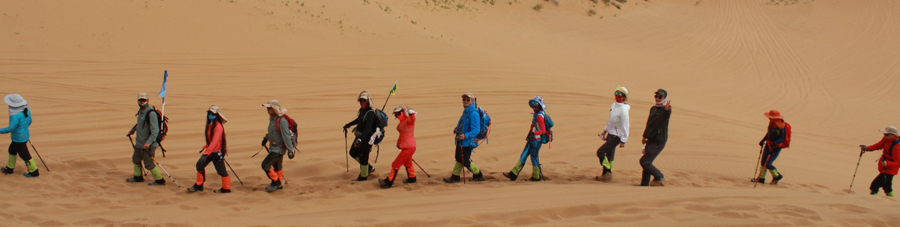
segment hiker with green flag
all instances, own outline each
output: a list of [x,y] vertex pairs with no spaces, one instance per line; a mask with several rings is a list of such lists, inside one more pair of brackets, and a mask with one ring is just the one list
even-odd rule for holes
[[374,102],[368,92],[363,91],[356,97],[360,107],[357,113],[357,117],[343,126],[343,130],[346,136],[348,128],[353,127],[352,132],[355,138],[353,141],[352,146],[349,152],[350,156],[360,164],[360,173],[354,181],[366,181],[370,173],[375,171],[375,167],[369,164],[369,157],[376,138],[382,134],[376,125],[376,114],[374,110]]
[[296,148],[296,134],[292,131],[296,129],[296,123],[289,117],[286,114],[288,110],[286,108],[282,108],[279,101],[274,99],[262,105],[266,107],[270,120],[268,125],[267,132],[262,143],[268,143],[269,147],[267,155],[262,162],[261,167],[271,181],[270,185],[266,187],[266,191],[271,192],[283,189],[284,178],[283,171],[283,158],[286,153],[289,157],[293,159]]
[[155,151],[158,146],[157,138],[160,132],[159,115],[153,106],[149,106],[149,97],[147,93],[141,92],[138,96],[137,103],[138,101],[139,109],[136,115],[137,119],[136,123],[127,134],[128,137],[136,134],[134,141],[135,143],[133,149],[132,162],[134,165],[134,176],[125,180],[126,182],[135,183],[144,182],[141,167],[141,162],[143,162],[143,167],[149,171],[155,181],[147,184],[153,186],[162,186],[166,184],[158,166],[154,163]]
[[603,169],[602,175],[595,177],[597,181],[610,182],[613,177],[612,173],[614,162],[616,147],[623,148],[628,138],[630,125],[629,114],[630,106],[626,103],[628,96],[627,88],[619,86],[614,93],[615,101],[610,108],[608,121],[602,133],[598,135],[605,142],[597,151],[597,155]]
[[521,155],[519,160],[510,172],[506,173],[503,173],[503,175],[513,181],[517,180],[519,173],[524,167],[526,160],[530,157],[533,168],[532,177],[528,180],[533,181],[543,181],[543,176],[541,170],[541,165],[539,161],[539,151],[542,145],[542,144],[550,142],[552,138],[549,129],[553,124],[551,119],[544,111],[546,107],[541,96],[537,96],[527,102],[534,112],[529,132],[526,138],[526,146]]
[[35,161],[31,156],[26,144],[30,138],[29,128],[32,123],[32,114],[29,109],[27,101],[19,94],[9,94],[3,100],[9,105],[9,126],[5,128],[0,129],[0,134],[11,133],[11,143],[8,149],[9,157],[8,164],[0,169],[4,174],[12,174],[14,170],[17,156],[22,158],[25,163],[27,171],[24,176],[29,178],[38,177],[40,174]]
[[481,120],[478,109],[475,104],[476,100],[474,94],[470,93],[466,93],[461,96],[464,109],[463,113],[458,122],[453,132],[455,135],[455,145],[456,145],[454,157],[456,162],[450,177],[442,179],[447,183],[457,183],[461,181],[462,172],[464,167],[473,173],[472,181],[485,181],[483,173],[471,160],[471,155],[473,151],[478,145],[476,138],[480,133],[481,127]]
[[197,172],[197,178],[196,182],[192,187],[187,189],[188,192],[201,192],[204,190],[203,186],[206,179],[206,173],[205,168],[212,162],[217,173],[221,177],[222,183],[222,188],[212,191],[215,193],[230,193],[231,180],[225,167],[224,158],[227,153],[227,141],[223,125],[228,121],[222,114],[220,108],[216,105],[211,105],[207,111],[205,132],[204,135],[206,143],[200,151],[201,156],[196,164]]
[[887,196],[894,197],[895,195],[892,189],[892,180],[894,176],[898,174],[898,169],[900,169],[900,145],[900,137],[898,137],[898,129],[893,126],[889,126],[882,130],[879,131],[884,135],[881,141],[869,146],[861,145],[860,144],[861,152],[869,152],[879,150],[883,150],[882,155],[877,162],[877,166],[880,173],[872,182],[870,188],[870,195],[878,195],[879,188],[880,190],[882,187]]
[[382,188],[391,188],[399,172],[399,167],[404,166],[407,173],[407,180],[403,181],[404,184],[416,183],[416,175],[412,158],[416,150],[416,142],[414,133],[417,116],[417,112],[410,108],[399,105],[393,109],[393,115],[397,118],[399,122],[397,126],[398,135],[397,148],[402,150],[401,151],[391,165],[391,170],[387,177],[383,180],[379,179],[379,182]]
[[[668,126],[672,111],[671,100],[667,99],[668,94],[666,90],[662,89],[658,89],[654,95],[656,104],[651,108],[641,142],[645,145],[639,162],[642,168],[642,176],[640,186],[664,186],[663,181],[665,177],[658,168],[653,165],[653,162],[665,147],[668,137]],[[651,177],[652,175],[653,181],[651,182]]]

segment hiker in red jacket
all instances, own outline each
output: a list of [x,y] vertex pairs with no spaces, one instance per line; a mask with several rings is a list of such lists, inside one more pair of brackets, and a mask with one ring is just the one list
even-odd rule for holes
[[417,112],[401,105],[394,108],[393,115],[401,122],[396,126],[399,133],[397,147],[402,150],[392,164],[392,168],[387,178],[383,180],[379,180],[380,185],[384,188],[390,188],[395,180],[401,166],[405,166],[408,178],[403,183],[416,183],[416,176],[412,160],[412,157],[416,150],[416,142],[414,132]]
[[217,193],[231,193],[230,187],[231,183],[230,178],[225,168],[224,157],[227,152],[227,144],[223,125],[228,120],[222,115],[219,107],[215,105],[208,108],[206,129],[204,134],[206,139],[206,144],[200,152],[202,154],[196,165],[197,169],[197,179],[193,187],[187,189],[188,192],[203,192],[203,185],[206,180],[206,174],[205,167],[212,161],[216,170],[222,181],[222,188],[212,192]]
[[765,183],[766,168],[772,173],[773,177],[771,184],[776,184],[783,178],[783,174],[780,173],[773,164],[779,155],[785,141],[787,133],[786,130],[786,124],[782,115],[776,110],[772,110],[763,114],[769,119],[769,123],[767,133],[760,142],[759,145],[763,147],[763,153],[761,157],[761,165],[759,168],[759,174],[758,178],[751,179],[751,182],[760,182]]
[[900,157],[900,146],[896,146],[900,143],[900,137],[898,137],[898,131],[896,127],[892,126],[889,126],[883,130],[879,130],[885,135],[882,140],[870,146],[860,145],[861,152],[869,152],[879,150],[883,150],[883,154],[878,160],[878,169],[880,173],[873,181],[870,187],[871,195],[877,195],[879,188],[883,188],[887,196],[894,197],[894,193],[892,189],[892,178],[898,174],[898,169],[900,169],[900,161],[896,160]]

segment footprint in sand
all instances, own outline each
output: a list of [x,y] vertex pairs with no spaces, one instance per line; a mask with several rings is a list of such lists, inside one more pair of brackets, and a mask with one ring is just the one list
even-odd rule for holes
[[726,218],[739,219],[755,218],[759,218],[759,216],[753,214],[749,214],[741,212],[732,212],[728,211],[730,212],[721,212],[714,214],[713,215],[713,216]]
[[182,205],[178,206],[180,209],[185,210],[199,210],[200,208],[196,206],[186,205]]

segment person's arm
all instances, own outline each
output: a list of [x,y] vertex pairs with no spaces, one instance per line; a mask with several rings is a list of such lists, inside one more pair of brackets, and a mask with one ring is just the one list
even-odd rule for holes
[[882,137],[882,141],[881,139],[878,143],[865,147],[866,151],[874,151],[878,150],[883,149],[885,141]]
[[287,119],[282,118],[282,119],[275,123],[280,125],[277,127],[280,129],[279,133],[282,137],[283,142],[287,150],[290,151],[294,150],[296,145],[294,143],[293,145],[293,140],[291,134],[292,132],[290,131]]
[[343,128],[346,129],[353,126],[353,125],[358,124],[358,123],[360,120],[362,116],[358,115],[355,119],[346,124],[345,124]]
[[16,130],[18,128],[20,120],[19,119],[19,118],[14,115],[15,116],[11,116],[10,119],[9,126],[5,128],[0,129],[0,134],[6,134]]
[[[651,107],[650,115],[648,116],[647,123],[646,122],[645,130],[642,135],[643,139],[645,140],[653,136],[651,132],[657,132],[658,128],[656,127],[656,123],[653,122],[653,118],[651,118],[653,114],[653,107]],[[660,119],[663,117],[659,117],[655,119]]]
[[465,137],[465,139],[475,138],[478,134],[480,131],[480,127],[479,125],[480,119],[479,119],[477,111],[473,111],[466,115],[467,122],[468,120],[467,125],[463,125],[463,133],[462,133]]
[[406,112],[408,116],[407,121],[408,123],[406,124],[414,124],[416,120],[416,118],[417,112],[411,109],[406,109],[408,110],[404,112]]
[[375,123],[375,115],[374,110],[371,114],[367,112],[363,114],[363,120],[364,124],[362,128],[357,127],[357,131],[361,134],[360,138],[364,140],[364,141],[370,139],[375,132],[374,133]]
[[160,128],[158,120],[157,113],[155,110],[151,110],[149,114],[147,116],[147,120],[149,121],[150,125],[150,133],[145,145],[149,146],[156,142]]
[[536,116],[537,120],[536,118],[537,127],[538,131],[534,131],[533,134],[533,135],[537,136],[542,135],[546,133],[546,129],[544,116],[541,114],[539,114]]
[[224,129],[222,125],[218,123],[215,124],[217,124],[213,132],[212,138],[205,148],[206,149],[204,153],[205,155],[209,155],[210,153],[215,152],[221,150],[222,146],[221,145],[222,140],[222,136],[224,132]]
[[629,108],[623,108],[622,110],[623,112],[621,116],[621,121],[623,126],[624,132],[620,133],[623,134],[619,136],[623,145],[628,139],[630,127],[629,112]]
[[773,145],[777,145],[783,143],[785,139],[786,135],[786,129],[782,128],[783,129],[775,129],[779,132],[774,140],[772,140],[773,144]]
[[892,154],[892,158],[893,156],[894,160],[885,160],[885,167],[892,168],[896,168],[900,167],[900,157],[900,146],[894,146],[893,149]]

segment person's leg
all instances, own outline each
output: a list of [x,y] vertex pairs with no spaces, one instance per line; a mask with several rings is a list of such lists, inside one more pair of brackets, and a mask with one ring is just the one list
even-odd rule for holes
[[231,181],[226,168],[224,161],[219,152],[213,152],[210,156],[211,161],[216,169],[217,173],[221,178],[222,182],[222,188],[219,190],[214,191],[220,193],[226,193],[230,192]]
[[275,184],[275,182],[279,181],[277,174],[274,169],[274,166],[277,160],[280,155],[276,153],[272,152],[270,152],[264,159],[261,165],[262,170],[265,172],[268,177],[272,182],[272,184]]
[[143,149],[133,148],[132,161],[134,168],[133,173],[133,177],[131,178],[126,179],[126,182],[142,182],[144,181],[143,177],[142,162],[144,154]]
[[359,180],[365,179],[368,178],[370,168],[369,161],[370,154],[372,146],[367,144],[362,144],[358,147],[360,148],[358,159],[359,157],[360,169],[360,173],[358,179]]
[[530,155],[530,151],[531,147],[530,145],[526,143],[526,145],[523,150],[518,161],[517,162],[510,172],[510,173],[506,174],[504,174],[514,182],[524,167],[526,161]]
[[885,172],[884,177],[884,183],[882,187],[888,197],[889,196],[894,197],[894,193],[892,189],[892,180],[894,176],[895,175],[886,174]]
[[192,188],[193,190],[188,189],[190,190],[188,191],[202,191],[203,189],[203,185],[206,179],[205,178],[205,167],[209,164],[210,160],[210,158],[206,155],[201,155],[196,164],[197,174],[197,178],[195,184]]
[[27,173],[23,174],[27,177],[37,177],[40,175],[39,172],[38,167],[35,160],[31,156],[27,146],[27,142],[17,143],[19,142],[12,142],[11,145],[18,155],[24,162],[26,167]]
[[277,181],[280,186],[284,181],[283,168],[283,163],[284,155],[278,155],[275,159],[274,163],[273,164],[273,169],[277,177]]
[[479,168],[473,163],[472,164],[471,155],[472,153],[474,148],[468,147],[463,147],[464,165],[467,169],[475,175],[481,175],[481,172]]
[[541,165],[539,159],[539,151],[541,147],[541,143],[537,141],[531,141],[533,142],[529,142],[530,149],[530,154],[532,165],[533,165],[532,180],[538,181],[543,180],[541,169]]
[[771,160],[772,152],[768,146],[766,146],[763,151],[763,153],[761,157],[759,170],[758,177],[756,180],[761,181],[764,183],[764,180],[766,177],[768,166],[769,160]]
[[653,142],[648,142],[645,147],[643,156],[638,160],[642,168],[642,176],[640,184],[642,186],[649,186],[651,176],[653,176],[652,169],[656,169],[655,168],[652,163],[659,154],[657,148]]
[[885,175],[887,174],[881,173],[872,181],[872,182],[870,186],[870,194],[873,195],[877,195],[878,192],[882,187],[885,181]]
[[9,157],[8,162],[6,166],[2,168],[2,172],[6,174],[12,174],[15,167],[17,157],[17,153],[13,148],[14,145],[11,143],[8,149]]
[[149,170],[155,181],[155,182],[150,185],[165,185],[165,181],[163,177],[159,167],[155,163],[154,161],[156,146],[150,146],[150,148],[144,150],[145,154],[143,158],[144,167]]
[[408,178],[407,183],[414,183],[416,178],[415,166],[414,165],[412,157],[415,153],[416,151],[416,147],[411,147],[413,148],[408,148],[400,152],[403,153],[408,153],[405,155],[409,158],[405,161],[404,166],[405,166]]

